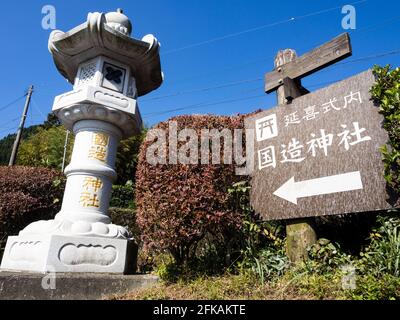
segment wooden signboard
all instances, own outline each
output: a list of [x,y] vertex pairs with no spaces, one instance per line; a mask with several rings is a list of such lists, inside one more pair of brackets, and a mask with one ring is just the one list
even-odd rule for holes
[[369,70],[362,73],[312,93],[294,99],[291,104],[278,107],[264,111],[246,119],[246,128],[255,130],[255,146],[254,159],[255,167],[252,178],[251,202],[255,210],[266,220],[274,220],[381,210],[391,208],[393,204],[389,203],[386,188],[386,183],[383,177],[383,165],[379,148],[387,142],[388,138],[386,131],[382,127],[383,118],[379,113],[378,107],[371,101],[370,89],[374,82],[373,71]]

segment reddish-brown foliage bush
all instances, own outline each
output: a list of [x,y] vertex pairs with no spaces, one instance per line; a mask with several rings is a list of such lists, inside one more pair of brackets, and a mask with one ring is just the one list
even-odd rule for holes
[[[211,148],[212,144],[210,141],[210,164],[201,164],[200,159],[197,164],[184,165],[180,164],[169,164],[168,153],[169,144],[168,139],[169,122],[176,121],[178,130],[191,128],[195,130],[200,144],[201,129],[231,130],[232,134],[234,129],[243,129],[244,116],[232,116],[194,115],[192,116],[179,116],[158,124],[155,128],[166,130],[166,136],[167,164],[152,165],[146,161],[146,152],[156,139],[152,140],[147,137],[140,150],[138,168],[136,176],[136,187],[137,221],[145,247],[158,250],[168,250],[178,263],[184,263],[196,250],[197,243],[205,237],[222,238],[229,242],[230,238],[242,227],[242,215],[231,206],[228,189],[233,183],[245,179],[235,174],[236,163],[228,164],[211,164]],[[221,159],[223,159],[225,141],[221,138]],[[178,142],[178,149],[182,144],[186,142]]]
[[51,219],[59,211],[64,187],[64,179],[61,173],[56,171],[43,168],[21,167],[22,166],[8,167],[0,166],[0,249],[4,247],[6,239],[10,235],[15,235],[31,222],[44,219]]

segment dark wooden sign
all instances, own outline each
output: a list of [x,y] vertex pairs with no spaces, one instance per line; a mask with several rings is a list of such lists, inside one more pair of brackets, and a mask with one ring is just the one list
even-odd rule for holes
[[382,174],[383,166],[379,149],[389,139],[386,132],[381,125],[383,119],[372,101],[369,91],[375,81],[371,70],[360,74],[309,94],[297,98],[289,105],[284,105],[264,111],[246,119],[246,128],[255,130],[255,167],[252,176],[251,202],[257,213],[267,220],[273,220],[361,212],[387,209],[391,207],[387,200],[386,184]]

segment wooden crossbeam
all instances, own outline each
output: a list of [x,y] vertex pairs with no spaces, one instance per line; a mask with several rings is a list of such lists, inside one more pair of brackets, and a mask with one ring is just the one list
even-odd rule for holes
[[344,33],[330,41],[284,65],[271,72],[265,74],[265,92],[270,93],[272,92],[282,85],[285,78],[289,78],[293,80],[300,79],[304,77],[320,70],[339,61],[352,55],[352,51],[350,41],[349,33]]

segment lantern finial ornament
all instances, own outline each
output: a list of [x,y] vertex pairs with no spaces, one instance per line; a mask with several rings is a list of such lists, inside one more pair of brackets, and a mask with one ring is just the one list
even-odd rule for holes
[[1,269],[40,272],[82,272],[125,273],[132,272],[135,258],[132,254],[137,248],[131,234],[124,227],[112,224],[108,211],[113,182],[116,178],[115,163],[118,144],[120,140],[140,133],[142,128],[142,120],[139,109],[137,99],[160,86],[163,78],[161,70],[158,41],[153,37],[146,41],[131,38],[132,24],[120,8],[116,12],[104,13],[90,13],[86,22],[66,33],[59,31],[52,31],[49,41],[49,49],[61,74],[73,84],[73,90],[55,97],[53,110],[64,126],[75,133],[74,148],[70,163],[65,169],[67,181],[61,210],[53,220],[35,222],[29,225],[15,237],[9,237],[1,265]]
[[129,19],[126,15],[123,14],[123,10],[119,8],[115,11],[117,12],[112,12],[105,14],[106,24],[115,30],[120,32],[128,36],[130,36],[132,32],[132,25]]

